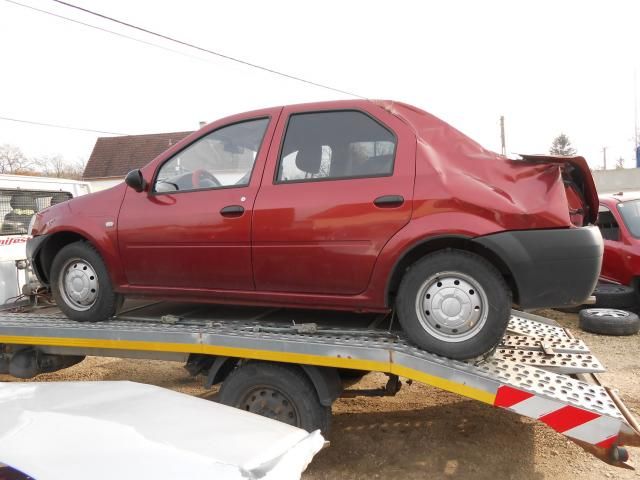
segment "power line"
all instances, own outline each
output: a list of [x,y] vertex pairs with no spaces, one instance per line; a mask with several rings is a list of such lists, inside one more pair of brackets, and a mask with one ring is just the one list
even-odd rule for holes
[[50,0],[52,1],[83,12],[145,33],[165,40],[185,46],[234,62],[293,80],[321,88],[363,99],[367,98],[357,94],[289,74],[267,67],[263,66],[212,50],[156,32],[123,21],[61,0]]
[[[255,64],[230,56],[160,34],[119,20],[78,6],[56,0],[52,0],[67,6],[71,7],[107,20],[112,21],[143,32],[152,35],[192,48],[232,61],[251,67],[255,68],[290,79],[298,81],[314,86],[363,99],[367,99],[366,97],[350,92],[308,80]],[[137,38],[105,28],[83,22],[79,20],[28,5],[12,0],[4,0],[8,3],[35,11],[78,24],[97,30],[108,33],[143,44],[202,61],[206,61],[206,59]]]
[[5,1],[14,5],[19,6],[35,11],[78,24],[123,38],[131,40],[150,46],[202,61],[207,61],[206,59],[177,50],[150,42],[131,36],[101,27],[87,23],[68,17],[28,5],[12,0],[5,0]]
[[0,116],[0,120],[15,122],[48,127],[80,131],[95,133],[99,133],[113,135],[130,135],[130,134],[115,132],[106,131],[84,128],[62,125],[19,119]]
[[[227,60],[242,64],[249,67],[255,68],[290,79],[314,86],[363,99],[367,98],[357,94],[315,82],[291,75],[211,50],[133,25],[111,17],[59,0],[51,0],[55,2],[84,12],[166,40],[217,56]],[[202,61],[207,61],[206,59],[173,49],[105,28],[94,25],[18,2],[13,0],[4,0],[9,3],[71,22],[147,45]],[[34,125],[55,128],[112,135],[130,135],[125,133],[114,132],[69,126],[0,116],[1,120]]]

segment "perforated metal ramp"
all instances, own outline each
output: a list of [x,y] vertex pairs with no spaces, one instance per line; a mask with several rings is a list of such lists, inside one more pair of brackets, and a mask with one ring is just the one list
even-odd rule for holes
[[203,354],[385,372],[413,379],[541,421],[610,463],[620,463],[620,445],[640,445],[637,424],[617,396],[598,383],[595,373],[604,371],[604,367],[590,352],[587,346],[551,320],[513,310],[507,333],[492,356],[475,361],[463,362],[440,357],[412,346],[400,332],[367,327],[361,316],[343,313],[311,312],[257,308],[221,307],[212,310],[201,307],[154,304],[132,310],[109,321],[96,323],[75,323],[56,311],[36,313],[0,313],[0,344],[36,346],[62,353],[119,356],[124,352],[179,354]]

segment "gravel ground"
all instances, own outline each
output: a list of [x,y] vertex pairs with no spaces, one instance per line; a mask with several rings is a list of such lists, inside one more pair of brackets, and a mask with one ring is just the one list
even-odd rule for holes
[[[331,447],[318,454],[303,476],[305,480],[374,478],[431,479],[447,478],[466,479],[591,479],[612,478],[621,479],[640,478],[640,473],[608,466],[544,425],[501,410],[417,383],[405,385],[396,397],[339,399],[334,405]],[[80,364],[67,370],[40,376],[37,381],[104,380],[129,380],[157,385],[193,395],[207,397],[213,392],[203,390],[200,380],[189,377],[181,365],[170,362],[131,360],[90,357]],[[604,383],[618,388],[623,399],[636,416],[640,416],[640,339],[637,335],[629,337],[610,337],[594,335],[580,331],[577,326],[577,315],[547,310],[540,313],[555,319],[585,341],[609,370],[600,376]],[[373,373],[364,377],[354,388],[372,388],[384,385],[386,378],[383,374]],[[640,448],[630,448],[631,464],[640,465]],[[0,381],[19,381],[9,377],[0,375]]]

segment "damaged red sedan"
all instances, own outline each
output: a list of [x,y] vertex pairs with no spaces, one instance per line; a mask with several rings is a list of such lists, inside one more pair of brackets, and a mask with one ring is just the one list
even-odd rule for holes
[[377,312],[395,312],[408,337],[423,349],[451,358],[464,359],[482,355],[496,346],[506,329],[512,304],[532,308],[582,303],[592,292],[599,274],[603,248],[600,233],[592,224],[598,214],[598,200],[590,172],[583,157],[522,156],[515,161],[487,150],[441,120],[414,107],[397,102],[355,100],[278,107],[240,114],[211,123],[126,177],[126,184],[50,207],[36,215],[27,251],[41,283],[49,285],[60,308],[74,321],[106,320],[118,310],[124,296],[144,296],[185,301]]

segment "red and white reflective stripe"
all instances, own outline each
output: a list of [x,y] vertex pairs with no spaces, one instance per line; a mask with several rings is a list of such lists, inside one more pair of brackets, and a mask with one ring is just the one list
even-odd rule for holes
[[575,439],[594,445],[607,448],[613,445],[616,441],[622,424],[619,420],[557,401],[538,397],[534,394],[507,386],[499,386],[495,400],[494,405],[543,422],[558,432]]

